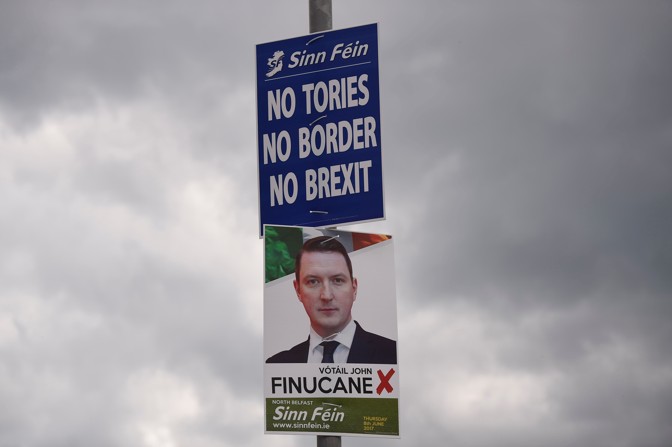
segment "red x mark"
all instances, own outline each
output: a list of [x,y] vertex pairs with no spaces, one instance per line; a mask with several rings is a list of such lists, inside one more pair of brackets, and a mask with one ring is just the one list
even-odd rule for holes
[[384,390],[390,393],[393,391],[393,387],[390,385],[389,381],[396,371],[394,369],[390,369],[387,374],[383,374],[382,370],[377,371],[379,377],[381,381],[376,391],[379,396],[382,392]]

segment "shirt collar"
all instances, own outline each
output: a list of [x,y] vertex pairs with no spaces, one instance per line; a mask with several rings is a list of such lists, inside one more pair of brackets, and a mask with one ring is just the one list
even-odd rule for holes
[[[336,341],[350,350],[353,342],[356,329],[356,325],[353,319],[351,319],[344,329],[338,333],[335,337],[329,338],[329,341]],[[309,351],[312,353],[315,348],[321,344],[324,339],[318,334],[315,331],[311,326],[310,330],[310,334]]]

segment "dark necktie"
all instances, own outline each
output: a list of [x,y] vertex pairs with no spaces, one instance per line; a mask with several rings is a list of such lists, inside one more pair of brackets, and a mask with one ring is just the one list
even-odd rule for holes
[[328,342],[323,342],[319,345],[323,346],[323,354],[322,363],[334,363],[334,359],[333,355],[336,349],[340,343],[336,341],[326,341]]

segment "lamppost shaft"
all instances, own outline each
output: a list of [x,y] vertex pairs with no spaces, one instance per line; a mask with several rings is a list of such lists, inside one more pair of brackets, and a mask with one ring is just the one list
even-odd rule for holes
[[329,30],[332,29],[332,0],[309,0],[309,32],[311,33]]
[[[332,0],[309,0],[309,32],[312,33],[330,30],[332,29]],[[341,436],[325,436],[317,435],[317,447],[341,447]]]

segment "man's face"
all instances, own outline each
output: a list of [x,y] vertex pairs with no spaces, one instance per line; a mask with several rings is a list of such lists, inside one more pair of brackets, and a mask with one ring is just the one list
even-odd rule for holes
[[323,337],[339,332],[351,321],[351,308],[356,298],[357,286],[357,279],[351,280],[346,261],[342,254],[335,252],[306,252],[301,256],[299,281],[294,281],[295,290],[308,315],[314,330]]

